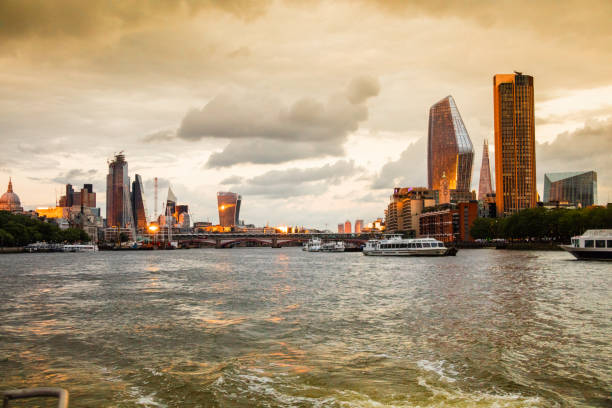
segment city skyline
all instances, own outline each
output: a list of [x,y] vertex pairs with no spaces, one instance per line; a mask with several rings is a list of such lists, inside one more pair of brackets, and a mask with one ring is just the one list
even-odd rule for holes
[[[56,10],[10,2],[0,5],[0,15],[12,16],[10,25],[1,25],[0,126],[4,148],[0,155],[0,177],[5,185],[11,175],[25,209],[52,205],[65,184],[93,184],[99,208],[106,208],[105,164],[118,150],[126,150],[132,175],[141,174],[147,203],[152,203],[153,177],[160,178],[160,190],[170,182],[183,202],[189,203],[193,221],[216,220],[216,191],[236,191],[249,199],[242,218],[257,225],[333,225],[347,218],[371,220],[380,217],[393,187],[427,186],[427,109],[444,95],[452,94],[460,105],[462,119],[474,146],[474,162],[480,164],[484,138],[495,156],[491,76],[519,69],[535,78],[535,145],[538,194],[543,195],[544,173],[590,170],[598,172],[598,204],[607,203],[611,193],[612,168],[606,154],[611,148],[612,117],[611,30],[606,18],[611,6],[607,1],[580,14],[571,13],[571,4],[523,3],[521,16],[512,15],[508,5],[484,5],[474,8],[451,2],[445,8],[408,2],[361,1],[352,4],[342,1],[332,3],[253,2],[248,6],[211,2],[204,6],[148,7],[139,19],[112,6],[98,8],[59,2]],[[478,190],[479,166],[472,166],[470,190]],[[141,10],[146,2],[126,4],[125,9]]]

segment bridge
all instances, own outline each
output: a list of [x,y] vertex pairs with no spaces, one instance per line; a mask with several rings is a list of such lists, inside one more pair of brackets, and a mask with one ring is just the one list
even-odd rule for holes
[[[313,238],[317,237],[324,241],[342,241],[349,246],[358,247],[365,244],[370,239],[380,238],[383,234],[377,233],[343,234],[339,233],[261,233],[257,234],[253,233],[198,233],[172,232],[172,240],[177,241],[182,245],[191,246],[223,248],[230,248],[236,246],[265,246],[275,248],[279,248],[285,246],[299,246]],[[144,234],[143,237],[151,241],[166,241],[168,237],[163,234]]]

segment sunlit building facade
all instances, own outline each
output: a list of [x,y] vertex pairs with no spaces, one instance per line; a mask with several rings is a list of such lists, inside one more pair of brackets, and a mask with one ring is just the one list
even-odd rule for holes
[[23,208],[21,205],[20,198],[13,190],[12,180],[9,179],[7,190],[0,198],[0,211],[6,211],[14,213],[19,213],[23,212]]
[[339,224],[338,225],[338,233],[340,234],[344,233],[344,225],[345,224],[341,223]]
[[498,215],[507,215],[528,208],[535,207],[537,203],[534,111],[534,94],[533,77],[520,73],[495,75],[493,80],[494,90],[495,167],[496,203]]
[[352,226],[350,221],[348,219],[344,224],[344,233],[348,233],[348,234],[352,233]]
[[387,208],[386,213],[385,226],[387,231],[391,233],[409,233],[416,236],[419,230],[418,223],[418,216],[426,207],[435,206],[438,201],[438,191],[429,189],[422,187],[395,188]]
[[355,221],[355,223],[354,232],[357,234],[361,233],[363,229],[364,225],[364,221],[361,219],[359,219]]
[[123,154],[118,154],[109,164],[109,172],[107,176],[107,183],[106,206],[107,227],[128,228],[134,228],[130,189],[130,182],[128,174],[128,165]]
[[143,186],[142,179],[140,175],[136,174],[135,179],[132,184],[132,203],[134,220],[134,224],[138,230],[143,231],[147,229],[148,223],[146,209],[146,205]]
[[557,202],[578,206],[583,208],[597,203],[597,173],[594,171],[585,171],[583,172],[574,172],[546,173],[544,179],[544,195],[543,199],[544,203]]
[[219,218],[219,224],[223,227],[233,227],[239,224],[239,217],[241,201],[241,196],[232,192],[218,192],[217,194]]
[[470,191],[472,167],[474,153],[473,146],[458,109],[452,96],[448,96],[432,106],[429,113],[428,150],[428,183],[430,189],[440,190],[442,178],[445,174],[448,181],[448,190]]
[[488,141],[485,138],[483,147],[482,162],[480,172],[479,186],[478,195],[478,200],[483,201],[486,199],[487,195],[493,193],[489,157]]

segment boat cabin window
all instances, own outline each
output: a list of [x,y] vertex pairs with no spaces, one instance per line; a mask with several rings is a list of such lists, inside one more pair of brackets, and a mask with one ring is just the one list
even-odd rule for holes
[[599,248],[605,248],[605,240],[596,240],[596,247]]
[[422,248],[422,244],[420,243],[416,243],[416,248]]
[[430,244],[428,243],[423,243],[423,247],[425,248],[429,248],[430,246]]
[[612,248],[612,240],[607,240],[607,246],[608,248]]
[[577,239],[573,239],[571,240],[572,242],[572,246],[575,247],[579,247],[579,240]]
[[585,240],[585,248],[593,248],[594,246],[594,241],[592,240]]

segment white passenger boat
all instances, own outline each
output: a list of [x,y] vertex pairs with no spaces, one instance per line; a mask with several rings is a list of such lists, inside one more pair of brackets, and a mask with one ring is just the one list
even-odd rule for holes
[[321,245],[321,252],[344,252],[345,250],[345,245],[343,241],[329,241],[331,242],[326,242]]
[[62,252],[94,252],[98,251],[98,246],[94,244],[75,244],[73,245],[64,245],[62,250],[64,251]]
[[363,250],[363,255],[374,256],[435,256],[454,255],[455,251],[451,254],[450,248],[445,248],[444,243],[432,238],[403,239],[401,235],[392,235],[379,240],[374,239],[367,242]]
[[316,237],[311,239],[304,245],[303,249],[304,251],[313,252],[317,252],[321,251],[322,243],[321,239]]
[[612,260],[612,229],[603,229],[601,230],[587,230],[583,235],[572,237],[570,245],[560,245],[561,248],[569,252],[579,260]]

